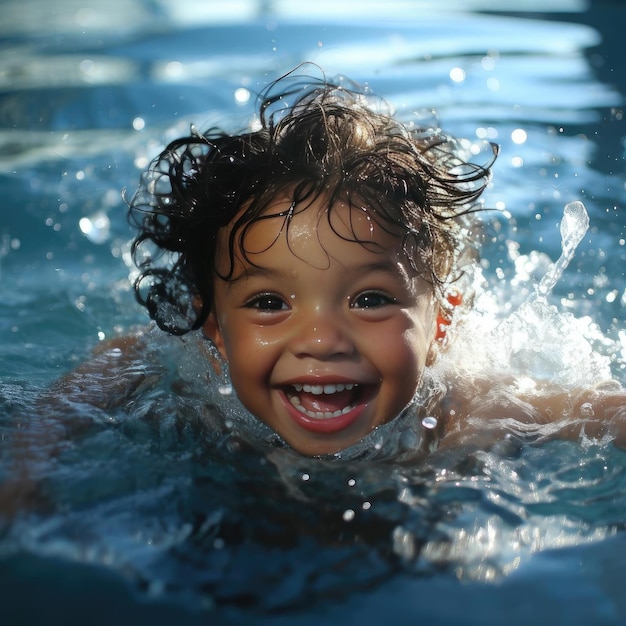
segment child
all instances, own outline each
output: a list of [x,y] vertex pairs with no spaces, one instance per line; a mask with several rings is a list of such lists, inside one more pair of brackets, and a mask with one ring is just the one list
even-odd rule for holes
[[[236,135],[212,130],[203,135],[195,132],[170,144],[143,175],[140,187],[130,202],[130,221],[140,230],[132,248],[140,273],[135,285],[138,297],[161,329],[176,335],[199,329],[218,351],[217,368],[226,367],[238,398],[249,411],[296,451],[309,456],[336,454],[400,419],[415,425],[423,439],[415,447],[453,444],[473,438],[496,440],[509,431],[511,421],[536,424],[567,419],[574,437],[581,433],[582,405],[593,407],[585,424],[587,435],[600,436],[613,424],[612,436],[619,436],[618,422],[624,418],[625,394],[619,389],[520,394],[509,380],[507,393],[495,394],[496,384],[440,382],[431,372],[447,346],[446,331],[456,311],[472,303],[463,268],[475,258],[470,215],[480,208],[479,197],[488,183],[497,148],[490,145],[488,161],[480,166],[459,143],[437,129],[399,123],[382,102],[362,90],[309,79],[300,85],[293,77],[278,80],[263,93],[257,127]],[[133,340],[119,340],[114,348],[133,353]],[[478,395],[488,400],[480,403],[471,402]],[[73,378],[93,366],[86,364]]]

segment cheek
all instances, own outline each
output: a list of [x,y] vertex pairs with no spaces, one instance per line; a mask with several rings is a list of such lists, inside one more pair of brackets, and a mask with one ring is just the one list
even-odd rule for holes
[[400,376],[409,372],[413,373],[421,371],[425,366],[430,345],[427,329],[421,324],[400,324],[390,329],[388,333],[378,339],[379,350],[390,366],[395,368]]
[[244,315],[237,312],[228,316],[224,316],[220,321],[225,348],[231,358],[241,357],[243,352],[244,358],[254,358],[258,350],[265,351],[270,351],[279,343],[284,340],[282,331],[271,325],[260,325],[253,323]]
[[229,323],[224,326],[223,341],[233,385],[238,389],[247,389],[268,379],[274,362],[274,344],[264,334],[244,326],[232,327]]
[[386,369],[381,369],[382,380],[380,397],[381,423],[387,422],[399,414],[413,399],[418,389],[424,367],[424,360],[420,358],[419,351],[414,348],[410,338],[404,336],[403,341],[388,342],[385,349],[386,363]]
[[382,372],[387,381],[389,390],[397,399],[400,404],[410,401],[418,387],[427,363],[429,344],[425,341],[422,332],[408,332],[401,335],[394,341],[389,341],[384,345],[383,358],[384,368]]
[[394,346],[390,346],[389,353],[389,360],[393,362],[394,373],[397,378],[399,385],[412,387],[416,386],[425,365],[425,357],[410,338],[405,338],[405,341]]
[[274,361],[272,354],[268,354],[268,349],[255,341],[254,335],[243,333],[237,333],[234,339],[226,337],[225,344],[229,357],[228,362],[231,383],[239,400],[248,411],[262,422],[272,426],[270,385],[269,383]]

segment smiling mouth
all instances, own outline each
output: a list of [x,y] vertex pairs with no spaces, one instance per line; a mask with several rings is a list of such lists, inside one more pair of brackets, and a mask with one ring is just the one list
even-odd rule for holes
[[296,384],[289,386],[286,390],[286,395],[289,401],[298,412],[314,420],[327,420],[349,414],[362,402],[362,386],[352,383],[326,384],[322,385]]

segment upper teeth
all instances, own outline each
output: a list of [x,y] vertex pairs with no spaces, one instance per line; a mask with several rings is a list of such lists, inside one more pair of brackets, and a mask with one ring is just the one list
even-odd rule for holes
[[311,393],[315,395],[330,394],[353,389],[356,385],[351,383],[345,384],[338,384],[314,385],[303,384],[294,384],[293,387],[297,392],[303,391],[307,393]]

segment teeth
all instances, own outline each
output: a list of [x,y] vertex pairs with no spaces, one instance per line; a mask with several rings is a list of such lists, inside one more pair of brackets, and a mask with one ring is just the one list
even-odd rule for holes
[[351,405],[343,408],[343,409],[332,412],[320,412],[310,411],[304,408],[300,403],[298,397],[291,397],[290,401],[295,408],[302,413],[314,419],[327,419],[341,416],[342,415],[348,413],[354,409],[354,406]]
[[351,383],[345,384],[338,384],[317,385],[299,384],[294,384],[293,387],[297,393],[303,391],[306,393],[311,393],[314,395],[330,394],[353,389],[356,385]]
[[[292,385],[293,389],[298,393],[303,391],[315,395],[320,395],[324,394],[329,395],[347,390],[351,390],[359,385],[352,383],[340,384],[313,385],[305,384],[296,384]],[[343,409],[332,412],[327,412],[311,411],[304,408],[301,404],[298,396],[292,396],[289,401],[302,413],[314,419],[327,419],[340,416],[344,414],[348,413],[354,409],[354,405],[345,406]]]

